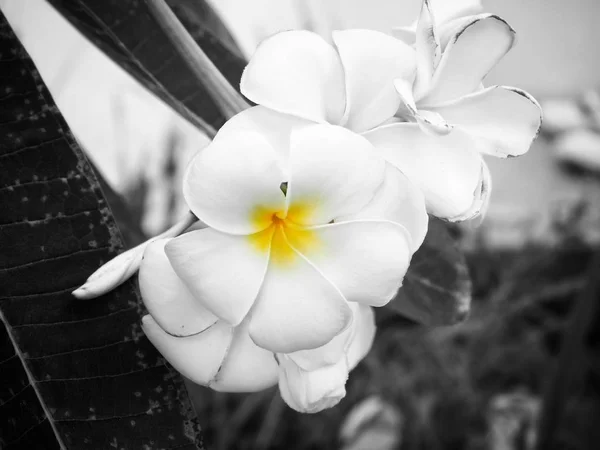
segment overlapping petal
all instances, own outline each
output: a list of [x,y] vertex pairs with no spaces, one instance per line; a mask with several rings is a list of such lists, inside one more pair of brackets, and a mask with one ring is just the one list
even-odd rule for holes
[[251,234],[264,229],[271,224],[266,218],[258,219],[255,214],[257,208],[280,210],[284,210],[285,198],[279,187],[287,178],[281,165],[281,160],[261,132],[243,128],[235,129],[233,125],[219,132],[211,144],[196,155],[188,167],[184,178],[183,191],[186,202],[194,214],[211,227],[224,232],[236,234]]
[[445,49],[433,76],[430,88],[420,97],[415,98],[420,108],[426,109],[432,105],[453,100],[474,92],[480,88],[482,80],[504,55],[512,48],[515,38],[515,32],[505,21],[497,16],[486,14],[482,14],[471,18],[461,29],[457,30]]
[[476,137],[479,144],[478,149],[483,152],[501,157],[522,155],[527,152],[536,136],[541,125],[541,108],[535,99],[525,92],[515,88],[498,86],[494,86],[431,109],[442,115],[446,120],[472,137]]
[[421,246],[427,232],[428,220],[423,194],[420,189],[405,176],[401,171],[391,164],[386,164],[386,170],[383,182],[370,202],[357,213],[337,218],[337,223],[356,220],[381,220],[394,222],[404,227],[409,233],[411,240],[411,250],[413,254]]
[[299,351],[287,354],[287,357],[293,361],[302,369],[306,371],[316,370],[325,366],[335,364],[342,358],[348,358],[348,355],[352,355],[351,360],[356,363],[365,356],[373,340],[375,329],[374,316],[370,307],[351,302],[349,306],[352,311],[352,323],[343,332],[336,336],[329,342],[323,346],[313,349]]
[[339,56],[333,47],[316,34],[308,31],[295,30],[279,33],[263,41],[256,51],[243,73],[240,85],[241,91],[245,96],[254,102],[274,110],[318,122],[340,123],[345,109],[344,75]]
[[[269,259],[269,248],[257,244],[251,237],[225,234],[210,228],[193,231],[173,239],[166,245],[166,252],[173,269],[194,296],[199,301],[216,316],[233,325],[239,325],[254,303],[264,279]],[[268,236],[257,239],[260,243],[269,241]],[[270,229],[261,233],[273,233]]]
[[[281,395],[288,405],[301,412],[313,413],[334,406],[346,395],[345,386],[349,371],[353,368],[365,357],[372,345],[375,333],[374,315],[370,307],[353,303],[352,307],[354,318],[351,327],[346,330],[329,343],[320,348],[284,355],[278,355],[280,367],[280,375],[279,384]],[[344,342],[344,352],[339,352],[340,342]]]
[[340,359],[345,358],[351,339],[355,331],[355,323],[357,319],[356,314],[359,305],[355,303],[350,303],[349,306],[352,311],[353,318],[351,325],[323,346],[317,348],[306,350],[300,350],[286,355],[303,370],[308,371],[316,370],[325,366],[337,363]]
[[[347,300],[375,306],[382,306],[392,299],[401,285],[411,258],[411,238],[406,228],[394,222],[371,220],[358,220],[349,222],[336,223],[295,231],[290,236],[290,244],[315,265],[342,293]],[[308,239],[305,233],[315,237],[319,245],[303,245]]]
[[139,272],[139,280],[140,290],[145,306],[163,330],[174,336],[186,336],[200,333],[214,324],[219,319],[205,308],[200,301],[195,298],[173,271],[165,253],[164,248],[169,239],[162,239],[149,244],[145,251]]
[[247,319],[235,328],[231,343],[221,368],[211,385],[214,390],[226,392],[253,392],[265,389],[276,384],[278,379],[278,366],[274,354],[257,346],[252,340],[248,333],[249,320]]
[[157,349],[178,372],[195,383],[203,385],[210,385],[219,371],[225,357],[233,335],[233,328],[221,320],[214,325],[201,333],[186,337],[176,337],[166,333],[150,315],[145,315],[142,320],[142,325],[144,332],[148,338]]
[[484,214],[486,211],[488,206],[492,188],[491,176],[487,165],[482,158],[480,177],[476,188],[473,202],[470,207],[461,214],[451,219],[454,221],[463,221],[473,219]]
[[277,112],[264,106],[259,105],[247,109],[241,112],[230,119],[220,128],[219,134],[235,134],[249,132],[257,132],[267,141],[281,164],[281,168],[285,174],[287,170],[289,161],[290,141],[290,136],[293,129],[302,127],[313,122],[291,115]]
[[383,33],[371,30],[354,29],[334,32],[332,37],[337,48],[344,68],[346,92],[346,106],[344,126],[356,132],[362,132],[381,124],[394,115],[398,108],[400,100],[392,85],[394,79],[405,79],[412,83],[415,76],[415,54],[414,49],[400,41]]
[[429,214],[455,221],[464,215],[480,197],[483,161],[472,140],[468,135],[456,130],[444,137],[432,136],[422,132],[417,124],[407,123],[400,123],[383,126],[364,135],[371,142],[385,159],[397,167],[423,192]]
[[364,305],[357,305],[358,307],[355,312],[354,319],[355,323],[353,328],[353,332],[347,352],[347,359],[350,371],[367,355],[371,348],[375,337],[376,329],[374,313],[371,307]]
[[255,343],[261,347],[279,353],[287,353],[320,347],[328,342],[345,329],[352,321],[352,312],[340,291],[312,264],[302,256],[295,252],[295,258],[285,263],[271,261],[262,287],[251,313],[250,326],[250,335]]
[[[467,17],[483,12],[483,8],[481,4],[481,0],[428,0],[430,13],[433,17],[435,25],[439,29],[441,28],[440,36],[443,40],[444,33],[444,29],[460,20]],[[395,37],[410,45],[415,43],[416,38],[417,20],[409,26],[395,28],[392,33]]]
[[414,98],[413,91],[413,86],[407,83],[406,80],[398,79],[394,80],[395,89],[401,99],[401,106],[396,116],[404,117],[410,121],[416,121],[419,125],[423,132],[430,134],[443,136],[451,132],[452,128],[441,115],[435,112],[426,110],[419,110]]
[[370,143],[364,138],[342,127],[327,125],[313,125],[293,131],[291,139],[290,178],[287,194],[289,220],[300,225],[326,224],[338,216],[357,212],[369,202],[382,182],[386,163],[376,155]]
[[175,337],[165,332],[157,323],[152,316],[148,315],[142,319],[142,326],[147,337],[166,359],[185,377],[198,384],[210,387],[216,391],[237,392],[255,392],[277,384],[278,367],[273,354],[256,346],[248,336],[246,321],[239,327],[234,328],[221,321],[199,334],[185,337]]
[[300,368],[306,371],[316,370],[325,366],[335,364],[342,358],[346,358],[348,362],[350,370],[354,368],[367,354],[371,348],[374,340],[376,329],[374,313],[372,308],[368,306],[355,303],[349,303],[353,313],[353,324],[325,345],[316,349],[304,350],[288,354],[287,357],[294,361]]

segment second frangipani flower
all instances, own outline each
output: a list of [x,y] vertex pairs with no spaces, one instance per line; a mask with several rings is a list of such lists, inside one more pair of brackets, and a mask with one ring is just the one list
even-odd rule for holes
[[184,183],[184,196],[190,208],[209,228],[191,231],[166,244],[166,253],[175,272],[198,301],[215,316],[232,325],[238,325],[247,317],[249,337],[260,347],[276,353],[289,353],[323,346],[350,326],[352,314],[348,301],[380,307],[392,299],[401,284],[413,253],[420,246],[426,233],[427,219],[422,195],[403,174],[380,158],[366,139],[341,127],[314,123],[283,116],[261,107],[255,107],[237,115],[224,125],[211,144],[197,155],[188,168]]
[[[384,158],[405,173],[424,193],[429,213],[453,221],[473,218],[485,209],[491,187],[489,172],[481,155],[516,156],[528,151],[541,123],[541,112],[538,104],[530,95],[516,88],[497,86],[484,89],[481,84],[484,77],[514,44],[514,31],[500,18],[487,14],[458,18],[447,11],[440,15],[448,20],[437,26],[429,2],[425,1],[414,35],[405,31],[396,38],[371,30],[350,30],[333,32],[334,47],[315,34],[304,31],[282,32],[268,39],[257,49],[242,78],[241,90],[250,100],[275,110],[314,121],[338,124],[364,135]],[[478,8],[464,6],[463,11],[468,14]]]

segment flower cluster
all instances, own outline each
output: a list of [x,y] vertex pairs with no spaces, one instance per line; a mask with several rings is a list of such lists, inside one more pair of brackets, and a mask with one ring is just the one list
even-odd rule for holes
[[241,92],[257,105],[233,117],[220,129],[212,143],[193,158],[184,180],[184,196],[190,209],[201,221],[179,237],[156,240],[147,247],[139,273],[141,294],[150,314],[142,321],[147,336],[176,369],[193,381],[226,392],[257,391],[278,383],[283,399],[297,411],[316,412],[336,404],[344,395],[348,372],[368,353],[375,331],[372,308],[385,305],[396,295],[413,255],[426,237],[428,213],[449,220],[466,220],[483,212],[490,194],[490,176],[481,154],[514,156],[526,153],[540,126],[540,108],[533,98],[519,89],[496,86],[483,88],[482,79],[514,43],[514,31],[500,18],[465,7],[459,13],[440,10],[438,19],[429,1],[425,0],[417,24],[389,35],[369,30],[335,31],[332,45],[309,31],[286,31],[263,41],[241,77]]

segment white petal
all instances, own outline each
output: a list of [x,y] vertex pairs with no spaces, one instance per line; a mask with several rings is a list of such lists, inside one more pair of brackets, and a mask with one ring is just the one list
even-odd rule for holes
[[487,211],[491,197],[492,185],[491,175],[488,167],[484,160],[482,160],[482,164],[480,178],[476,191],[475,199],[470,208],[461,215],[453,218],[452,221],[459,221],[470,220],[478,217],[483,221],[483,216]]
[[453,126],[447,123],[447,122],[443,116],[435,112],[422,109],[419,109],[415,115],[415,119],[423,131],[430,134],[441,136],[449,134],[452,130]]
[[293,129],[314,123],[295,116],[281,113],[260,105],[249,108],[234,116],[223,125],[219,131],[220,134],[227,134],[234,135],[245,131],[250,132],[258,132],[267,141],[279,160],[282,168],[285,172],[288,165],[290,146],[290,136]]
[[168,333],[175,336],[186,336],[199,333],[212,325],[219,319],[203,306],[201,302],[193,296],[173,270],[164,250],[165,245],[171,239],[161,239],[149,244],[144,253],[139,272],[139,283],[141,295],[145,306],[158,324]]
[[217,135],[211,144],[196,155],[188,167],[184,176],[183,191],[186,202],[194,214],[211,227],[226,232],[236,234],[250,234],[266,228],[271,222],[265,217],[257,218],[257,211],[266,209],[276,211],[284,209],[285,197],[280,189],[281,182],[287,181],[281,166],[280,158],[262,133],[255,130],[249,130],[241,120],[235,122],[243,126],[226,126]]
[[481,13],[481,11],[474,14],[455,18],[447,22],[440,24],[437,28],[437,33],[442,51],[443,52],[448,45],[449,42],[455,38],[456,33],[463,29],[476,18],[476,15]]
[[434,74],[430,90],[422,97],[417,99],[417,103],[420,109],[429,109],[425,106],[430,106],[457,99],[463,96],[474,92],[479,89],[483,79],[489,72],[512,47],[515,39],[515,32],[505,21],[496,16],[486,14],[474,17],[463,28],[458,30],[445,49],[439,64]]
[[392,36],[406,44],[411,46],[415,45],[416,41],[416,34],[417,20],[414,23],[408,26],[404,26],[396,27],[392,28],[391,33]]
[[296,257],[291,261],[284,262],[271,260],[263,285],[251,314],[250,325],[250,335],[255,343],[261,347],[274,352],[288,353],[322,346],[346,329],[352,319],[352,313],[344,297],[334,285],[329,281],[310,263],[303,257],[295,253]]
[[273,353],[256,346],[248,334],[248,328],[249,320],[244,320],[234,331],[233,340],[220,370],[211,384],[211,388],[217,391],[230,392],[256,392],[275,385],[278,379],[278,365]]
[[[289,243],[307,258],[338,288],[349,302],[357,302],[381,307],[392,299],[401,285],[412,255],[410,236],[406,228],[393,222],[375,221],[354,221],[324,225],[304,230],[296,230],[292,233],[288,233]],[[313,239],[319,244],[314,244]]]
[[424,195],[429,213],[441,218],[456,220],[466,213],[480,197],[482,165],[482,159],[476,149],[476,145],[468,135],[456,130],[445,136],[433,136],[422,132],[417,124],[401,123],[381,127],[364,135],[381,153],[384,158],[397,167],[415,184],[420,188]]
[[447,123],[442,116],[434,112],[421,109],[418,109],[414,99],[412,86],[404,80],[400,79],[395,79],[394,84],[395,88],[401,99],[401,105],[395,117],[400,117],[410,122],[416,121],[424,132],[436,135],[446,135],[452,130],[452,126]]
[[312,371],[306,371],[297,366],[293,361],[284,355],[280,355],[280,372],[279,385],[281,396],[290,407],[297,411],[305,413],[315,413],[334,406],[346,395],[345,384],[348,377],[348,367],[344,357],[337,363]]
[[263,41],[257,49],[243,73],[240,85],[241,91],[247,98],[256,103],[280,112],[319,122],[339,123],[343,116],[345,105],[344,78],[341,62],[335,49],[316,34],[308,31],[295,30],[279,33]]
[[410,249],[414,253],[421,245],[427,232],[428,222],[424,196],[418,187],[413,183],[399,170],[394,166],[387,163],[384,181],[371,201],[359,212],[339,218],[337,223],[355,220],[381,220],[390,221],[400,224],[409,232],[412,244]]
[[540,128],[542,119],[542,111],[537,101],[527,93],[515,88],[494,86],[449,103],[431,109],[440,114],[450,123],[475,138],[479,143],[479,151],[501,157],[522,155],[528,151]]
[[416,29],[416,38],[417,74],[414,85],[415,96],[418,97],[430,87],[434,71],[438,64],[441,56],[441,50],[439,40],[436,34],[435,20],[431,12],[430,0],[423,0],[422,8],[420,14]]
[[345,358],[347,348],[350,342],[354,328],[351,326],[345,330],[325,345],[314,349],[297,351],[286,355],[291,359],[302,369],[308,371],[315,370],[325,366],[337,363],[341,358]]
[[339,216],[356,212],[366,205],[382,182],[386,163],[379,158],[370,143],[362,137],[344,128],[328,125],[314,125],[293,131],[290,164],[290,180],[287,191],[288,209],[288,218],[298,224],[325,224]]
[[[448,24],[460,19],[483,12],[483,7],[480,0],[429,0],[430,12],[434,19],[436,29],[441,41],[444,34],[444,29]],[[416,40],[417,20],[409,26],[401,27],[397,27],[392,30],[392,35],[397,38],[410,45],[414,45]],[[443,43],[442,47],[446,46]]]
[[393,80],[397,78],[408,79],[411,83],[414,79],[416,66],[414,49],[396,39],[378,31],[357,29],[333,32],[333,39],[338,49],[344,69],[346,86],[346,100],[345,126],[357,132],[365,131],[381,124],[393,116],[399,107],[400,100],[392,84]]
[[400,105],[395,117],[400,118],[406,121],[414,121],[411,119],[418,114],[417,108],[413,93],[413,83],[405,79],[394,79],[394,86],[396,91],[400,97],[401,101]]
[[355,312],[354,319],[354,332],[347,353],[348,363],[351,370],[367,355],[371,348],[373,343],[376,331],[375,319],[373,311],[371,307],[364,305],[358,305],[359,309]]
[[348,304],[352,312],[352,323],[342,332],[336,336],[328,343],[315,349],[303,350],[287,354],[287,357],[294,361],[301,369],[308,371],[316,370],[325,366],[335,364],[343,358],[346,358],[346,353],[353,337],[356,331],[356,322],[361,319],[356,316],[362,305],[353,302]]
[[[253,305],[263,281],[268,262],[269,251],[267,238],[254,241],[252,237],[228,235],[212,229],[204,229],[187,233],[171,240],[166,247],[166,253],[174,270],[198,300],[215,315],[233,325],[239,324]],[[257,242],[267,242],[267,248],[257,244]],[[262,233],[270,233],[269,229]]]
[[353,314],[353,320],[351,326],[349,327],[327,344],[319,348],[291,353],[287,354],[287,357],[294,361],[300,368],[306,371],[316,370],[320,368],[338,363],[341,358],[346,358],[348,362],[350,369],[354,368],[368,353],[372,345],[376,330],[375,320],[373,311],[371,307],[353,302],[349,304]]
[[186,337],[175,337],[163,331],[150,315],[145,315],[142,320],[142,327],[149,340],[173,367],[184,376],[195,383],[208,386],[214,379],[221,367],[232,338],[233,328],[221,321],[201,333]]

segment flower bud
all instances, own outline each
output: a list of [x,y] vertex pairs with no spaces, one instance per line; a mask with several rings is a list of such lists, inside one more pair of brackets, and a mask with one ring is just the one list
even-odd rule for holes
[[290,407],[299,412],[308,413],[315,413],[334,406],[346,395],[345,384],[348,377],[348,368],[345,356],[335,364],[311,371],[306,371],[302,369],[288,357],[283,354],[279,361],[280,367],[279,387],[282,398]]
[[[289,406],[297,411],[305,413],[316,413],[336,405],[346,394],[345,385],[350,371],[365,357],[372,345],[375,332],[374,316],[371,308],[353,303],[353,321],[350,327],[327,344],[319,348],[290,354],[278,354],[279,368],[279,387],[282,398]],[[337,360],[332,363],[331,358],[337,354]]]

